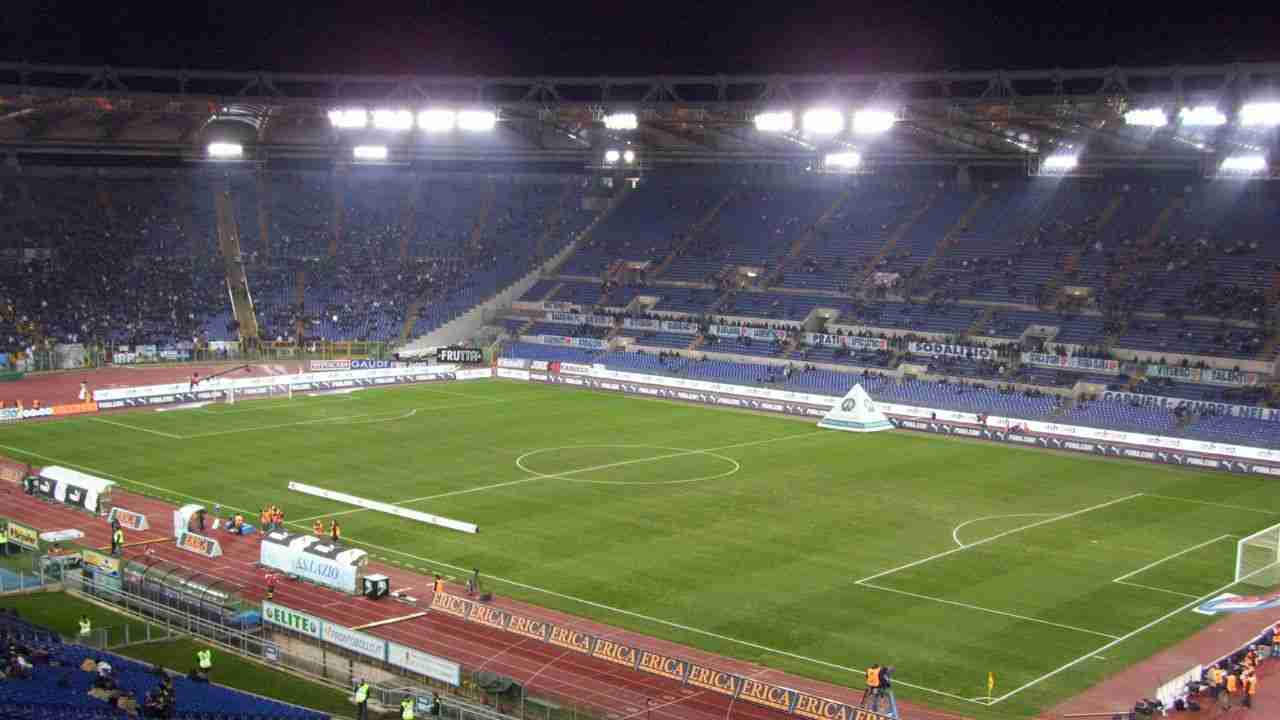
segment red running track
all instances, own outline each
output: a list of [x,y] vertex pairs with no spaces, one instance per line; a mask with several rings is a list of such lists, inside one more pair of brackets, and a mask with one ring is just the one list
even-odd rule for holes
[[[710,692],[685,687],[678,682],[623,667],[508,632],[471,623],[443,613],[429,612],[426,616],[372,629],[369,633],[459,662],[469,671],[487,670],[514,679],[536,696],[551,696],[618,720],[645,716],[645,720],[780,720],[793,716]],[[861,693],[847,688],[788,675],[764,666],[731,659],[518,602],[498,598],[495,605],[660,653],[667,653],[729,671],[856,705]],[[248,600],[264,599],[263,572],[255,567],[259,552],[259,536],[218,535],[225,556],[213,560],[182,550],[167,542],[125,549],[126,558],[143,561],[149,557],[168,561],[241,586]],[[275,602],[351,627],[410,614],[414,608],[400,603],[349,596],[301,582],[283,581],[277,589]],[[108,546],[111,529],[102,519],[24,495],[17,486],[0,482],[0,503],[6,514],[41,531],[74,528],[85,531],[85,545]],[[172,505],[126,492],[114,489],[114,503],[148,516],[152,530],[128,534],[127,543],[172,537]],[[427,576],[371,562],[369,569],[390,576],[393,588],[408,588],[423,609],[430,608],[431,582]],[[899,706],[905,720],[955,720],[958,716],[908,704]]]

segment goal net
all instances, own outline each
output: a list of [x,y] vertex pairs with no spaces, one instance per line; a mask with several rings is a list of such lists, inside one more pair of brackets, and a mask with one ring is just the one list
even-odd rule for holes
[[1262,587],[1272,587],[1280,584],[1280,525],[1275,525],[1238,540],[1236,558],[1235,581]]
[[291,400],[294,396],[292,385],[272,385],[265,388],[254,388],[251,395],[244,389],[227,389],[222,392],[221,402],[230,405],[246,400],[285,399]]

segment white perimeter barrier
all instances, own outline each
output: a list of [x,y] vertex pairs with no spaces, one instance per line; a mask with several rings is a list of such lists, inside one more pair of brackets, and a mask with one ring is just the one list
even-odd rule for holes
[[394,505],[291,481],[288,485],[288,489],[294,491],[396,516],[463,532],[474,534],[478,532],[478,525],[423,512],[411,510]]

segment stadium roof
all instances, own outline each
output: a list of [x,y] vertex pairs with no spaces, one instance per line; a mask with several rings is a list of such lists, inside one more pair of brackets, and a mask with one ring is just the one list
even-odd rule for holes
[[[204,159],[207,144],[218,139],[243,143],[248,161],[350,159],[353,145],[386,144],[390,162],[446,161],[567,161],[595,167],[606,148],[631,147],[648,167],[671,163],[809,164],[826,152],[853,149],[871,164],[951,163],[1019,165],[1059,152],[1080,153],[1082,167],[1204,169],[1236,153],[1275,154],[1276,128],[1244,127],[1237,115],[1246,102],[1280,99],[1280,63],[1200,66],[827,75],[524,77],[374,76],[164,70],[0,63],[0,153]],[[419,111],[426,108],[475,109],[497,113],[494,133],[346,130],[332,127],[328,112],[351,107]],[[859,109],[888,110],[897,120],[889,131],[871,138],[845,131],[835,135],[759,132],[753,118],[762,111],[792,111],[799,126],[802,112],[813,107],[833,107],[850,117]],[[1182,107],[1214,106],[1225,115],[1224,124],[1193,127],[1177,118]],[[1125,124],[1126,111],[1160,107],[1171,120],[1161,129]],[[602,119],[617,112],[635,113],[639,126],[633,131],[607,130]]]

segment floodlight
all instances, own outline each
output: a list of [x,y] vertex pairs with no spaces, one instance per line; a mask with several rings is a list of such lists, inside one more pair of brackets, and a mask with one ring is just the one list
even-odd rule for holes
[[1220,168],[1223,172],[1249,174],[1262,172],[1266,170],[1267,165],[1265,156],[1260,155],[1240,155],[1228,157],[1222,161]]
[[794,116],[792,112],[788,111],[778,111],[776,112],[766,112],[758,114],[754,118],[756,129],[762,132],[791,132],[794,126]]
[[373,123],[374,127],[381,130],[396,131],[402,131],[412,128],[414,121],[412,113],[407,110],[390,110],[384,109],[373,111]]
[[418,127],[425,132],[449,132],[455,127],[456,115],[453,111],[444,109],[428,109],[420,112],[417,119]]
[[805,112],[803,118],[804,131],[816,134],[830,135],[838,133],[844,128],[844,117],[840,111],[829,108],[814,108]]
[[495,113],[488,111],[482,111],[472,110],[472,111],[460,111],[457,116],[457,123],[459,128],[465,131],[490,131],[495,127],[497,118]]
[[604,121],[605,127],[610,130],[635,130],[638,126],[638,121],[635,113],[617,113],[605,116]]
[[1215,106],[1198,106],[1193,108],[1182,108],[1178,117],[1184,126],[1213,127],[1224,125],[1228,119]]
[[213,142],[208,145],[207,150],[209,156],[215,158],[237,158],[243,156],[243,146],[237,143],[217,142]]
[[1043,160],[1041,168],[1046,171],[1068,171],[1077,167],[1078,163],[1078,156],[1073,154],[1064,153],[1052,154]]
[[610,149],[605,152],[604,157],[605,164],[615,164],[619,161],[621,154],[617,149]]
[[1157,128],[1166,126],[1168,122],[1167,114],[1160,108],[1133,109],[1124,114],[1125,124],[1130,125]]
[[825,165],[829,168],[850,169],[858,167],[861,163],[862,158],[859,152],[847,151],[845,152],[833,153],[825,155]]
[[856,134],[879,134],[889,131],[897,120],[894,113],[881,110],[861,110],[854,113],[853,129]]
[[1259,102],[1255,103],[1248,103],[1241,107],[1240,114],[1241,124],[1245,126],[1253,126],[1272,127],[1280,124],[1280,102]]
[[353,155],[356,160],[377,161],[386,160],[388,154],[388,150],[386,146],[357,146],[353,148]]
[[365,109],[359,108],[349,108],[332,110],[327,114],[333,127],[341,129],[357,129],[366,127],[368,122],[368,113]]
[[634,163],[636,157],[634,151],[627,149],[622,154],[622,159],[626,164],[630,164]]

